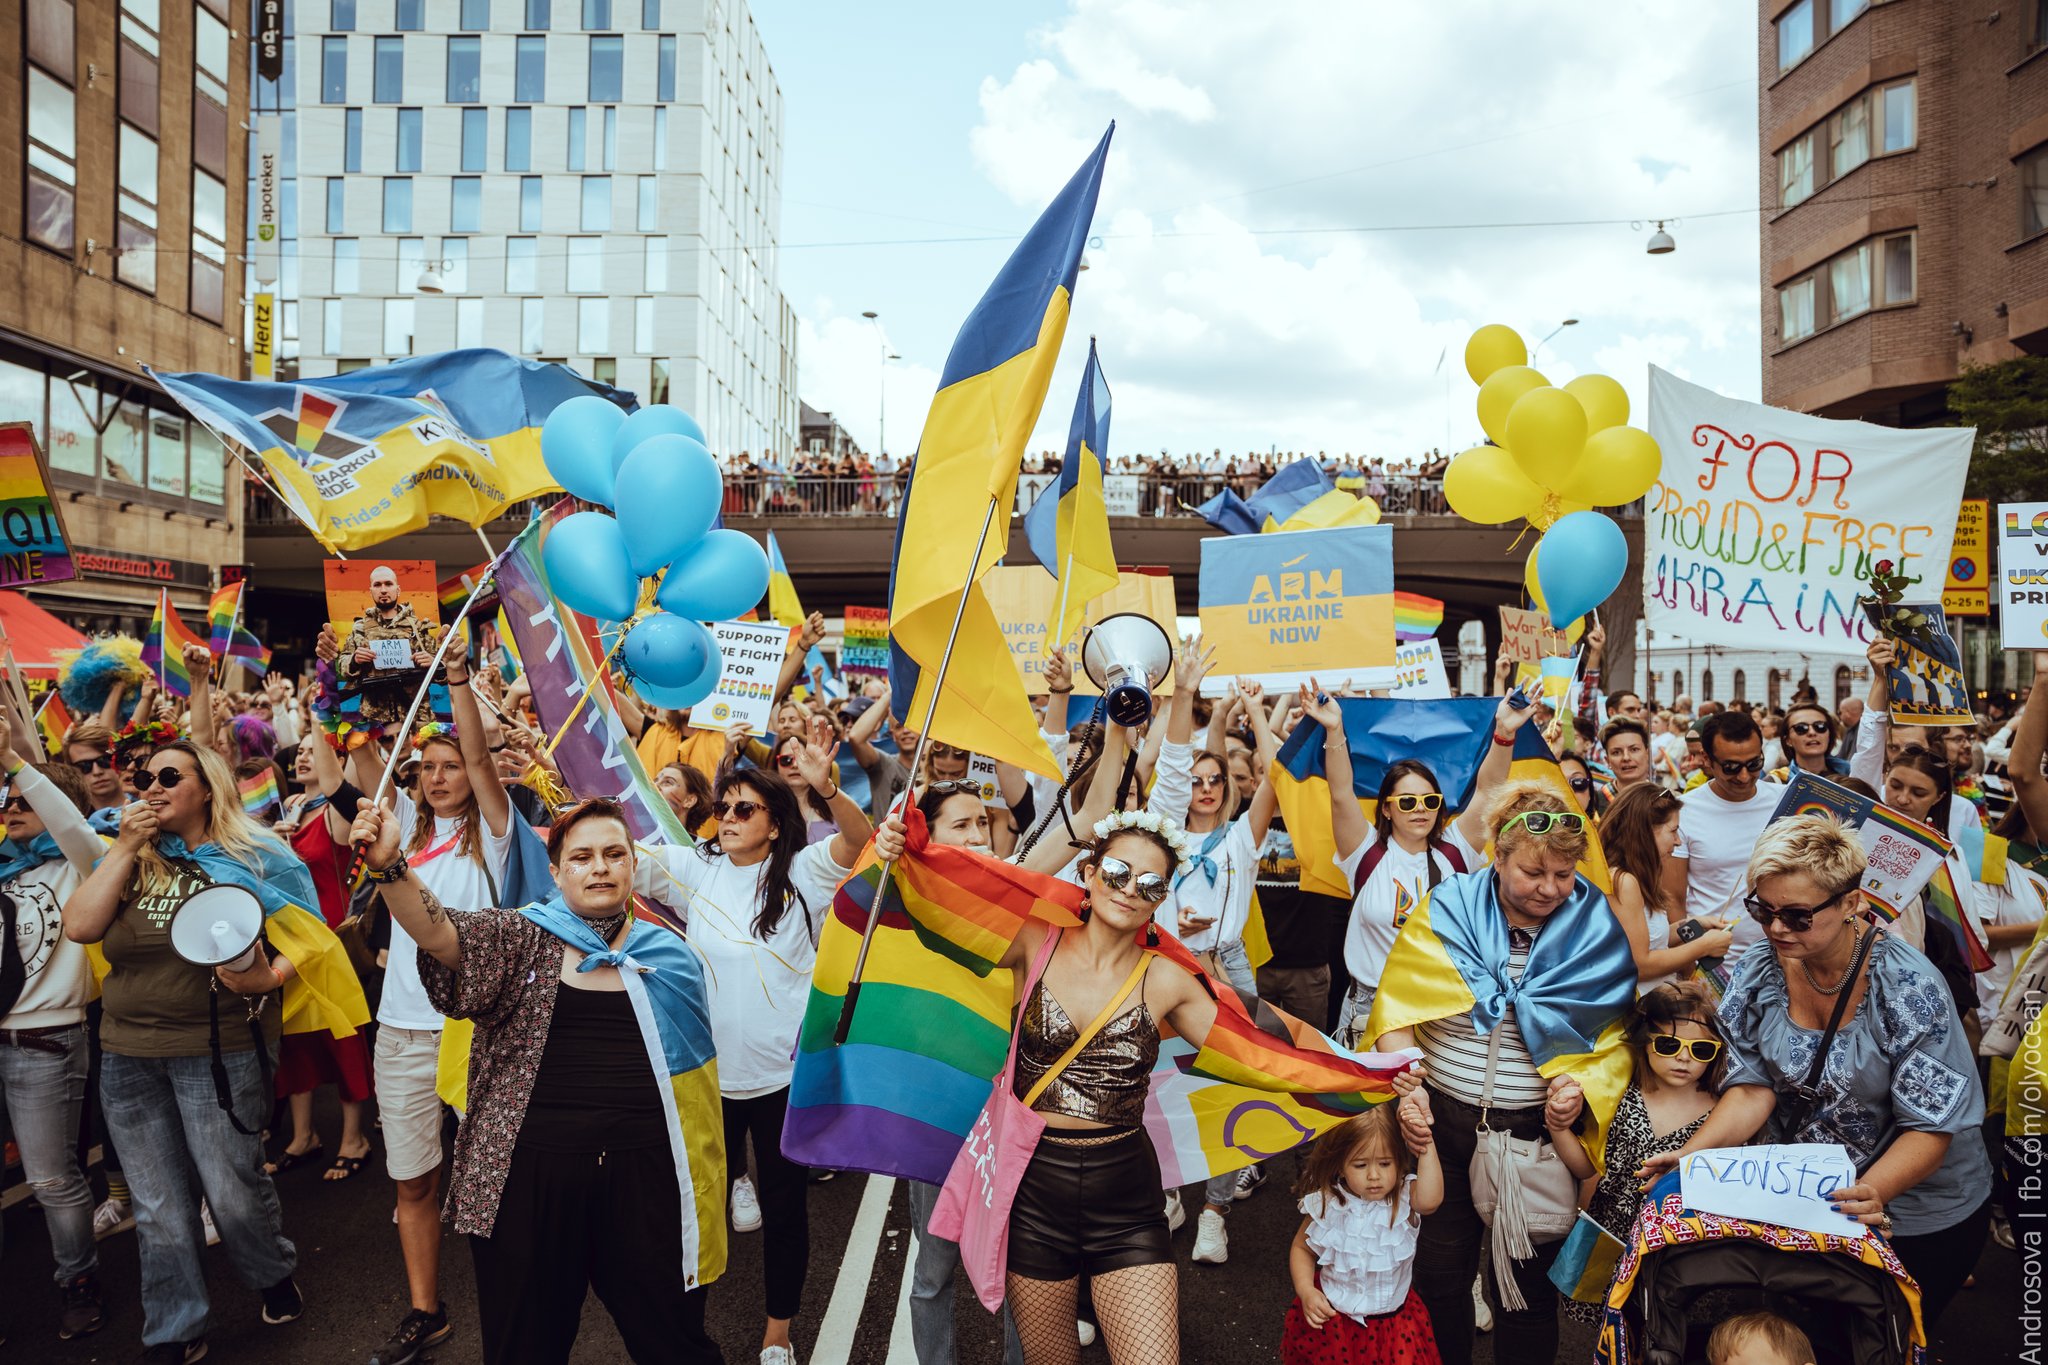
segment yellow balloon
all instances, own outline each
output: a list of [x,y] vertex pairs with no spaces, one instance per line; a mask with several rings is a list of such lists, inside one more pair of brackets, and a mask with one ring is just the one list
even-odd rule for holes
[[1453,460],[1444,475],[1444,491],[1447,502],[1460,517],[1479,524],[1500,524],[1524,517],[1541,507],[1544,492],[1531,482],[1505,450],[1495,446],[1479,446],[1463,452]]
[[1483,384],[1492,374],[1505,367],[1526,365],[1528,360],[1527,348],[1522,338],[1513,329],[1501,324],[1488,324],[1478,329],[1468,341],[1465,351],[1465,363],[1468,373],[1475,383]]
[[1564,498],[1601,506],[1619,506],[1643,497],[1660,478],[1662,458],[1659,444],[1643,430],[1627,426],[1613,426],[1594,433],[1585,441],[1583,452],[1567,481],[1558,491]]
[[1586,374],[1567,382],[1563,387],[1580,402],[1586,413],[1589,433],[1625,424],[1629,416],[1629,402],[1625,389],[1611,377],[1600,374]]
[[1574,397],[1560,388],[1546,387],[1530,390],[1518,399],[1508,413],[1508,447],[1520,468],[1537,486],[1558,490],[1568,481],[1586,443],[1587,429],[1585,410]]
[[1477,413],[1481,426],[1491,441],[1499,445],[1507,444],[1507,416],[1517,400],[1534,389],[1548,386],[1549,381],[1538,371],[1526,365],[1509,365],[1492,373],[1481,385],[1477,400]]

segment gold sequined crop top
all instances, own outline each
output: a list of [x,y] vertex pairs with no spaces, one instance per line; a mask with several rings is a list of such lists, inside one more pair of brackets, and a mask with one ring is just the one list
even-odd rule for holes
[[[1159,1050],[1159,1030],[1142,999],[1104,1026],[1050,1084],[1032,1107],[1041,1112],[1057,1113],[1116,1127],[1142,1124],[1150,1078]],[[1041,981],[1028,999],[1023,1012],[1013,1091],[1020,1100],[1075,1042],[1080,1030]]]

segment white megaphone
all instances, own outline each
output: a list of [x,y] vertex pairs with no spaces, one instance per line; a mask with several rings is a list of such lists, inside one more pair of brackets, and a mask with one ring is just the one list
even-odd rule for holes
[[233,971],[244,971],[255,965],[258,943],[265,915],[258,899],[245,889],[229,884],[214,884],[196,893],[174,911],[168,932],[172,949],[185,961],[208,968],[226,966]]
[[1087,676],[1104,694],[1107,717],[1116,725],[1133,726],[1146,723],[1152,716],[1152,692],[1167,676],[1173,664],[1173,640],[1154,619],[1139,613],[1127,612],[1110,615],[1091,626],[1084,638],[1080,660]]

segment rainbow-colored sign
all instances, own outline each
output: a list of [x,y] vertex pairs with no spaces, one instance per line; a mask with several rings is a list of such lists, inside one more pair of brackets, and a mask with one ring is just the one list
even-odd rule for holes
[[75,579],[76,571],[56,500],[51,496],[47,467],[30,423],[0,423],[0,588]]

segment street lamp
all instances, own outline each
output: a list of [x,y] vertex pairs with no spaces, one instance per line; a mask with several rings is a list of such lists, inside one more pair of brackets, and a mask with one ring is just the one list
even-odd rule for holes
[[1568,317],[1560,322],[1555,328],[1540,341],[1531,356],[1530,362],[1532,366],[1545,345],[1565,328],[1579,324],[1579,320],[1574,317]]
[[445,272],[453,271],[453,264],[451,260],[443,258],[426,262],[416,282],[416,289],[419,293],[440,295],[446,292]]
[[880,358],[878,365],[878,408],[877,459],[886,454],[886,366],[889,361],[902,358],[891,351],[880,323],[878,312],[866,309],[861,315],[875,326]]

